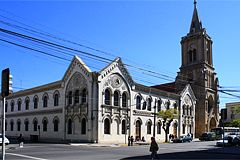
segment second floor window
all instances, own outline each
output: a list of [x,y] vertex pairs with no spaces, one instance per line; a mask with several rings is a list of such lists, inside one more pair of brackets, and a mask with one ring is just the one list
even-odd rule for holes
[[136,109],[141,109],[141,97],[139,96],[137,96],[136,101]]
[[25,101],[25,110],[29,110],[29,100],[28,97]]
[[59,104],[59,96],[60,95],[56,94],[54,96],[54,106],[58,106]]
[[47,107],[48,105],[48,97],[45,95],[43,98],[43,107]]
[[74,104],[78,104],[79,102],[79,98],[80,94],[79,96],[79,90],[76,90],[74,96]]
[[105,103],[106,105],[110,105],[110,93],[109,89],[106,89],[105,92]]
[[120,92],[116,91],[114,93],[114,106],[119,106],[119,93]]
[[38,108],[38,98],[36,97],[34,97],[34,109]]

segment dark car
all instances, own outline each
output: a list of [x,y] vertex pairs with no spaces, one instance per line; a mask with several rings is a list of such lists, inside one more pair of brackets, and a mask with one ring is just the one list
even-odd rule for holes
[[213,132],[205,132],[207,133],[203,133],[199,138],[200,141],[211,141],[216,140],[216,134]]
[[178,138],[172,140],[174,144],[175,143],[179,143],[190,142],[192,141],[192,139],[191,135],[183,135]]

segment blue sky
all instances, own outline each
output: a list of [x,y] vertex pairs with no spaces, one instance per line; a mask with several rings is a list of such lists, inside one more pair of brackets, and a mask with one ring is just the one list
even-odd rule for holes
[[[129,68],[130,73],[137,82],[149,85],[167,83],[174,79],[178,71],[181,64],[181,50],[180,39],[188,33],[193,11],[193,0],[181,0],[129,1],[33,1],[4,1],[0,0],[0,28],[7,29],[44,39],[51,40],[76,49],[111,59],[117,57],[121,57],[125,63],[151,70],[169,76],[168,80],[161,78],[155,78]],[[198,0],[197,7],[199,16],[203,25],[207,30],[213,41],[213,61],[216,72],[219,78],[220,85],[226,87],[234,87],[230,89],[240,90],[239,78],[240,58],[239,49],[240,25],[239,19],[240,13],[240,1],[228,0]],[[57,59],[5,43],[0,41],[1,56],[0,69],[9,67],[13,76],[13,85],[16,92],[20,88],[28,88],[60,80],[63,76],[70,62]],[[49,34],[97,49],[108,53],[103,53],[54,39],[28,33],[8,25],[10,24],[27,27],[42,32]],[[99,70],[108,64],[99,62],[80,56],[92,70]],[[32,47],[36,45],[7,35],[0,32],[0,38],[11,40],[17,43],[26,44]],[[221,107],[227,102],[239,101],[240,100],[220,93]],[[36,46],[40,50],[71,59],[71,57],[58,52],[54,52],[43,47]]]

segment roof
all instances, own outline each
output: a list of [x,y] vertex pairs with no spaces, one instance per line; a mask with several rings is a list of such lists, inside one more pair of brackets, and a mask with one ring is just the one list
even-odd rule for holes
[[177,93],[176,89],[176,85],[175,82],[171,82],[171,83],[162,84],[153,86],[150,87],[152,87],[160,90],[169,92],[173,93]]

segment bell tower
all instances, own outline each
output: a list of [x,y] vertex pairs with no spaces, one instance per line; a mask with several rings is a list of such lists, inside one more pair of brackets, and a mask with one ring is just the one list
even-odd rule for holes
[[181,42],[181,53],[182,57],[180,70],[176,78],[176,82],[177,90],[181,91],[186,84],[190,84],[192,88],[197,99],[196,107],[195,120],[196,127],[195,130],[196,137],[198,137],[203,133],[211,130],[211,128],[217,127],[219,122],[218,112],[219,110],[219,104],[217,88],[218,84],[218,79],[216,75],[215,70],[213,66],[212,47],[213,42],[211,38],[207,33],[205,28],[202,27],[202,23],[199,19],[197,9],[197,4],[196,0],[194,0],[194,8],[191,22],[189,32],[186,36],[182,37]]

